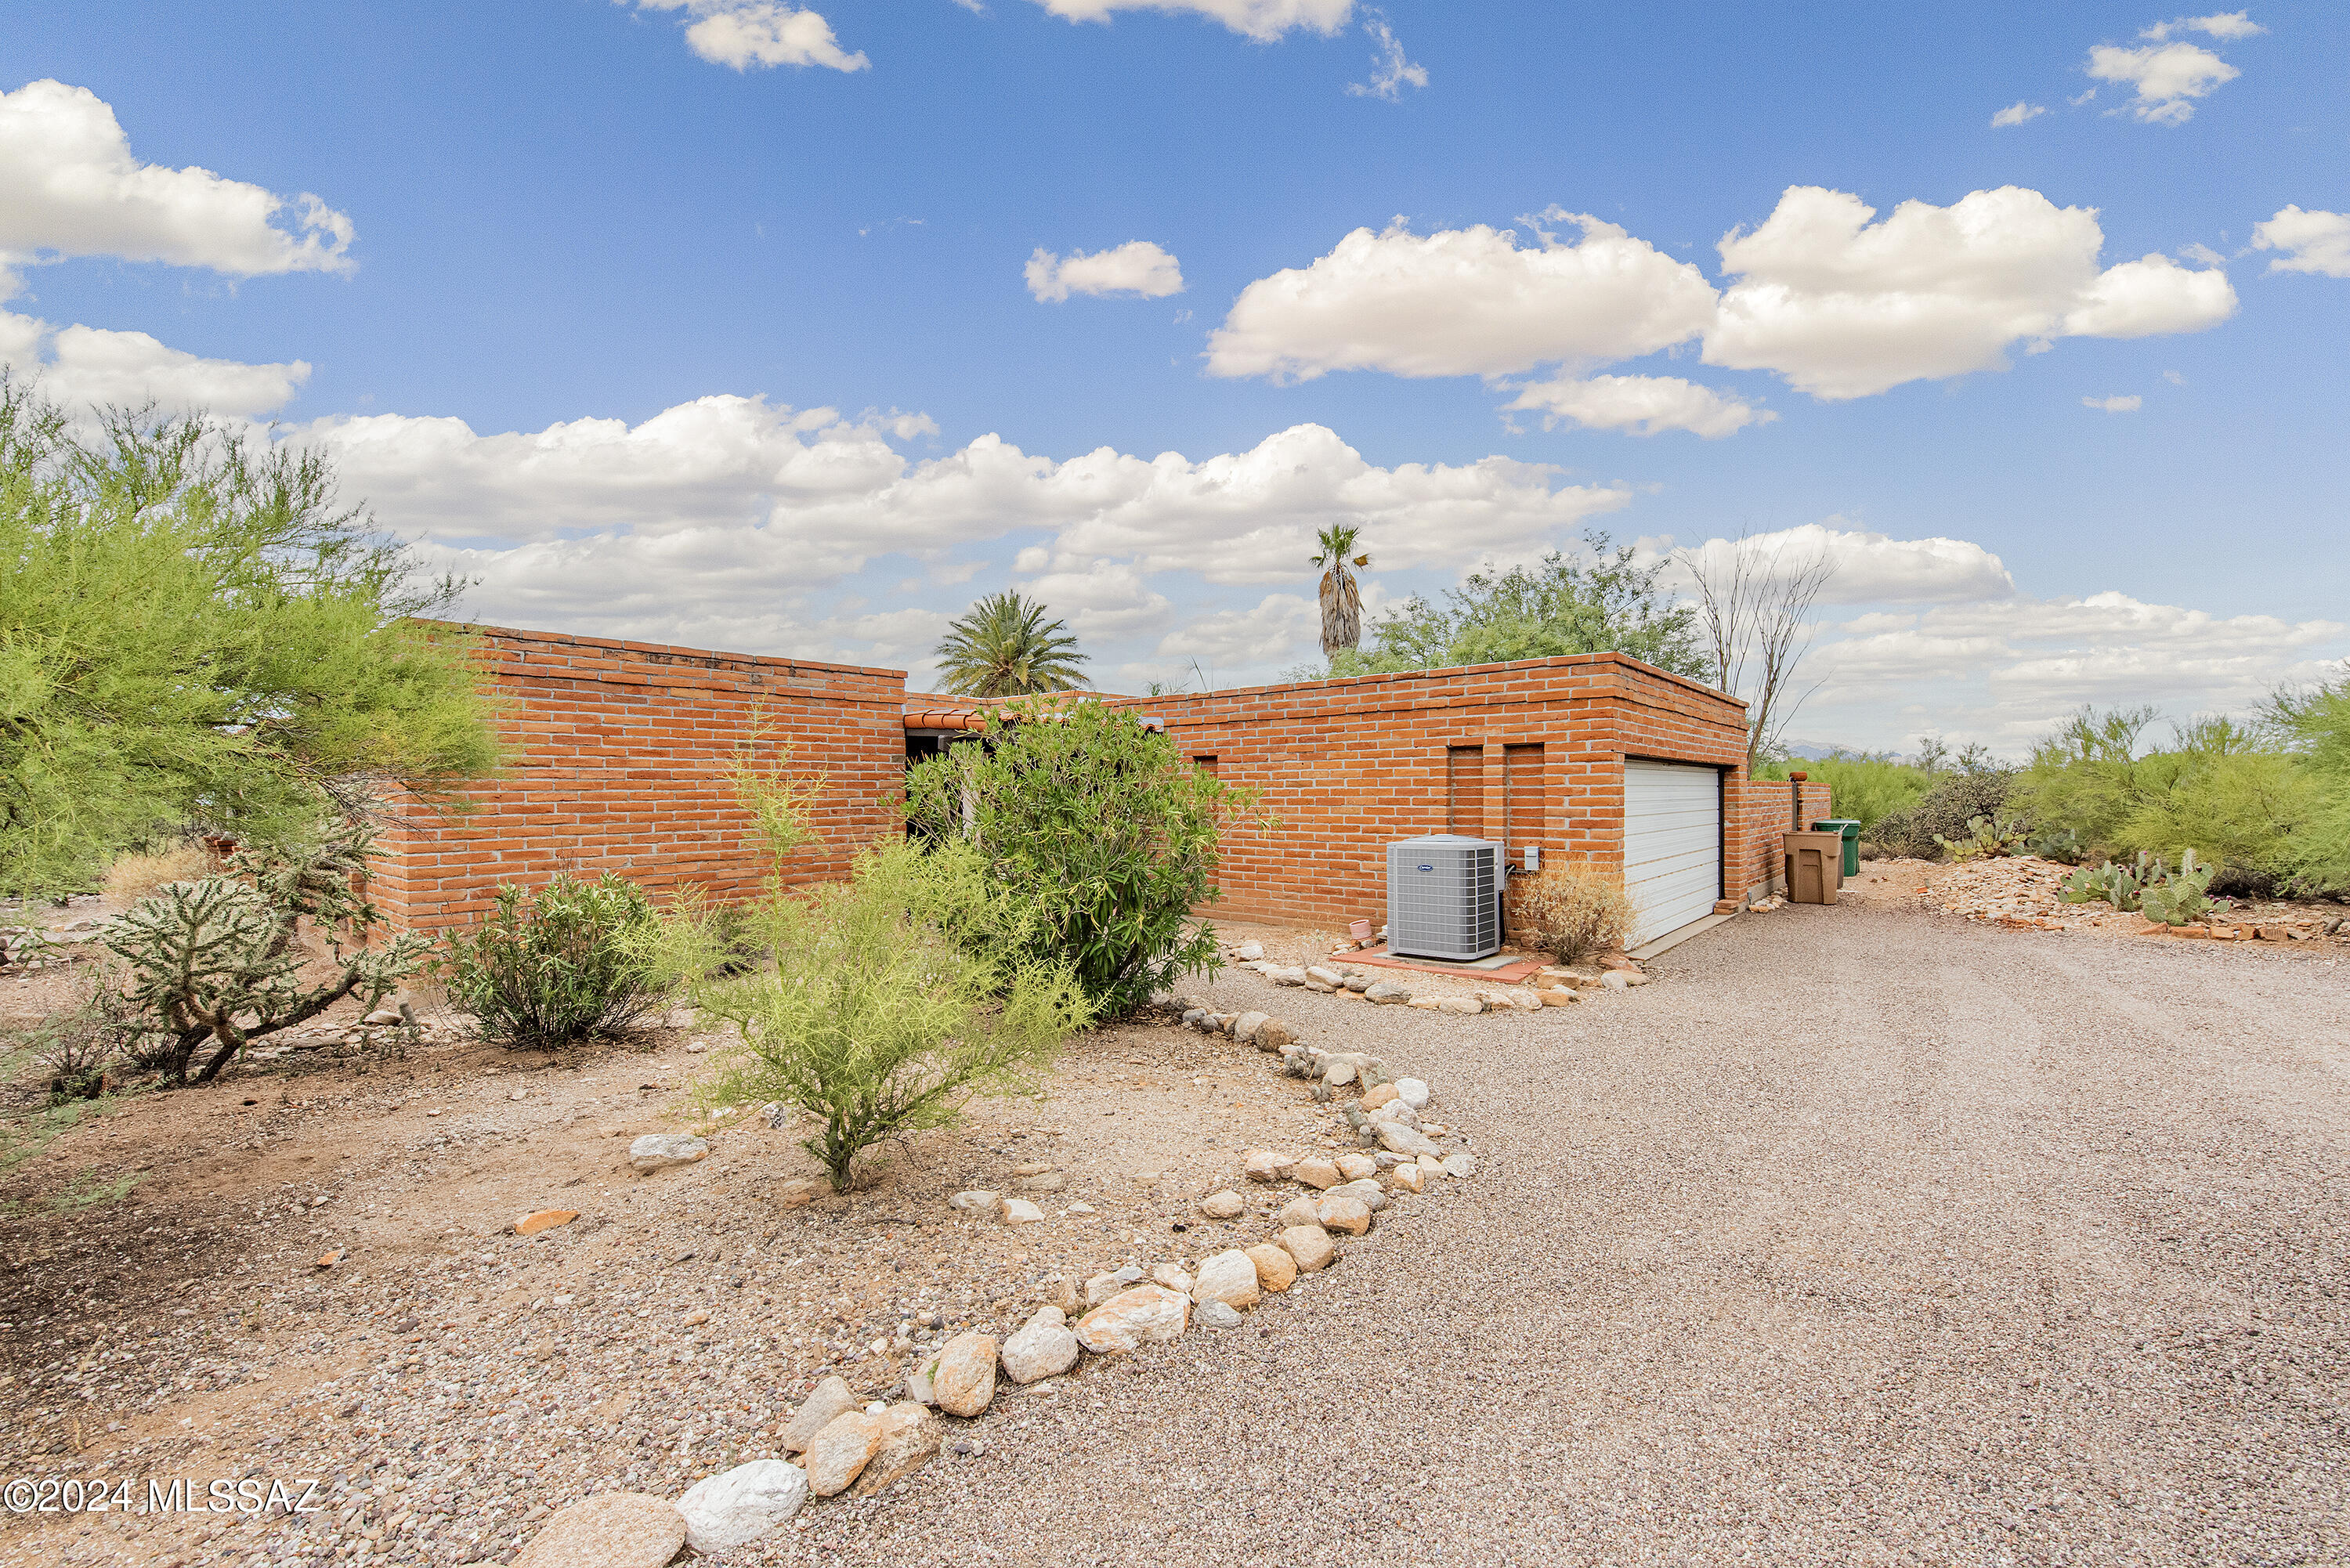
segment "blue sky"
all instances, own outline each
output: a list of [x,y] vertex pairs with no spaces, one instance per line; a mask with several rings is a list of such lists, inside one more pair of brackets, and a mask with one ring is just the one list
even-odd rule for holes
[[2184,16],[2137,5],[1886,8],[1349,4],[1347,0],[511,0],[494,6],[13,5],[0,54],[0,245],[16,288],[0,306],[0,357],[66,398],[149,395],[278,423],[279,438],[324,443],[384,523],[482,580],[469,607],[488,621],[917,668],[946,617],[984,590],[1021,585],[1076,622],[1106,686],[1204,667],[1218,684],[1268,678],[1313,657],[1311,529],[1334,519],[1366,527],[1375,604],[1440,588],[1482,561],[1522,559],[1596,525],[1659,551],[1750,531],[1836,557],[1798,734],[1887,747],[1929,729],[2013,751],[2080,701],[2237,710],[2350,653],[2350,9],[2313,4]]

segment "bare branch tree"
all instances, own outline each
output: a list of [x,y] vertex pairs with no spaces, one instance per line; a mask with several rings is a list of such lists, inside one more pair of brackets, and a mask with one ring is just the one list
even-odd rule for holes
[[1809,612],[1835,570],[1827,552],[1818,545],[1791,552],[1786,537],[1772,543],[1742,532],[1737,540],[1679,552],[1679,558],[1692,578],[1707,647],[1714,663],[1715,685],[1749,701],[1748,773],[1762,754],[1775,750],[1795,713],[1819,684],[1797,690],[1796,673],[1816,634]]

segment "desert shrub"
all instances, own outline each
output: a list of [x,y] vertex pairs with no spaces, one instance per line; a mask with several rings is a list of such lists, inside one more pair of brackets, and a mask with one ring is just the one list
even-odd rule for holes
[[2212,907],[2208,892],[2213,875],[2211,867],[2199,864],[2192,849],[2183,852],[2180,866],[2147,887],[2139,896],[2139,910],[2146,918],[2171,926],[2182,926],[2202,919]]
[[153,851],[133,850],[118,857],[108,868],[100,887],[109,898],[126,904],[148,897],[167,882],[199,879],[216,869],[212,855],[194,845],[175,845]]
[[1931,787],[1933,777],[1921,766],[1896,762],[1887,757],[1860,753],[1835,753],[1817,759],[1790,758],[1769,763],[1757,769],[1756,777],[1783,780],[1791,771],[1804,771],[1810,779],[1828,784],[1834,811],[1838,817],[1858,820],[1863,836],[1874,840],[1877,825],[1887,817],[1914,807]]
[[1931,858],[1939,857],[1945,840],[1970,837],[1969,821],[1979,816],[1989,820],[1998,815],[2006,803],[2013,775],[2009,771],[1987,765],[1941,774],[1914,806],[1887,815],[1870,835],[1876,843],[1895,854]]
[[[297,843],[241,851],[223,875],[166,884],[101,929],[101,943],[124,962],[109,1004],[122,1007],[129,1052],[183,1082],[196,1053],[210,1041],[216,1047],[198,1074],[199,1082],[217,1077],[246,1043],[314,1018],[348,995],[370,1009],[427,961],[432,942],[417,933],[402,933],[380,949],[369,942],[380,914],[358,890],[373,832],[364,823],[346,821]],[[306,956],[296,940],[305,920],[333,966],[323,984],[305,984],[298,974]]]
[[2312,802],[2307,819],[2281,858],[2297,892],[2340,897],[2350,893],[2350,671],[2305,691],[2279,693],[2265,716],[2271,730],[2298,761],[2312,782]]
[[1527,939],[1563,963],[1575,963],[1596,953],[1619,949],[1632,929],[1636,913],[1619,881],[1591,867],[1571,864],[1545,869],[1513,899],[1514,916]]
[[1051,955],[1042,912],[993,880],[993,869],[976,845],[951,836],[932,844],[902,838],[884,841],[857,857],[849,880],[787,893],[779,878],[745,917],[774,964],[731,974],[718,960],[730,938],[711,918],[683,909],[668,920],[661,949],[665,971],[680,978],[699,1009],[738,1025],[742,1043],[721,1056],[709,1095],[733,1100],[776,1100],[812,1113],[820,1126],[803,1146],[822,1163],[837,1189],[847,1190],[866,1151],[886,1139],[953,1123],[972,1094],[1017,1088],[1095,1013],[1068,961]]
[[1215,970],[1221,958],[1211,934],[1192,911],[1215,899],[1220,826],[1248,810],[1254,797],[1195,767],[1131,710],[1082,701],[1029,704],[993,711],[981,742],[959,745],[909,770],[906,794],[911,825],[932,843],[964,838],[979,851],[990,883],[1035,919],[1023,923],[1025,957],[1043,965],[1066,961],[1093,1007],[1105,1017],[1127,1014],[1185,972]]
[[658,924],[654,908],[641,888],[608,871],[591,883],[564,871],[534,894],[511,885],[499,888],[496,909],[475,929],[452,936],[442,973],[450,1001],[478,1016],[484,1036],[512,1048],[552,1048],[628,1033],[664,998],[648,951]]

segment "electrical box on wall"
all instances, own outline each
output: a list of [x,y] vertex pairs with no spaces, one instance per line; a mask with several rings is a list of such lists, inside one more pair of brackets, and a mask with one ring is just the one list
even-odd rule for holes
[[1529,873],[1540,872],[1541,867],[1541,849],[1539,846],[1527,846],[1523,852],[1523,869]]

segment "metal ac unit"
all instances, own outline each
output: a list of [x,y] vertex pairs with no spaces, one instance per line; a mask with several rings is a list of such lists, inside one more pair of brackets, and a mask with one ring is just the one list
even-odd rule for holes
[[1423,836],[1388,845],[1388,950],[1392,954],[1466,961],[1485,958],[1498,951],[1502,942],[1497,893],[1503,867],[1503,846],[1492,841],[1448,834]]

